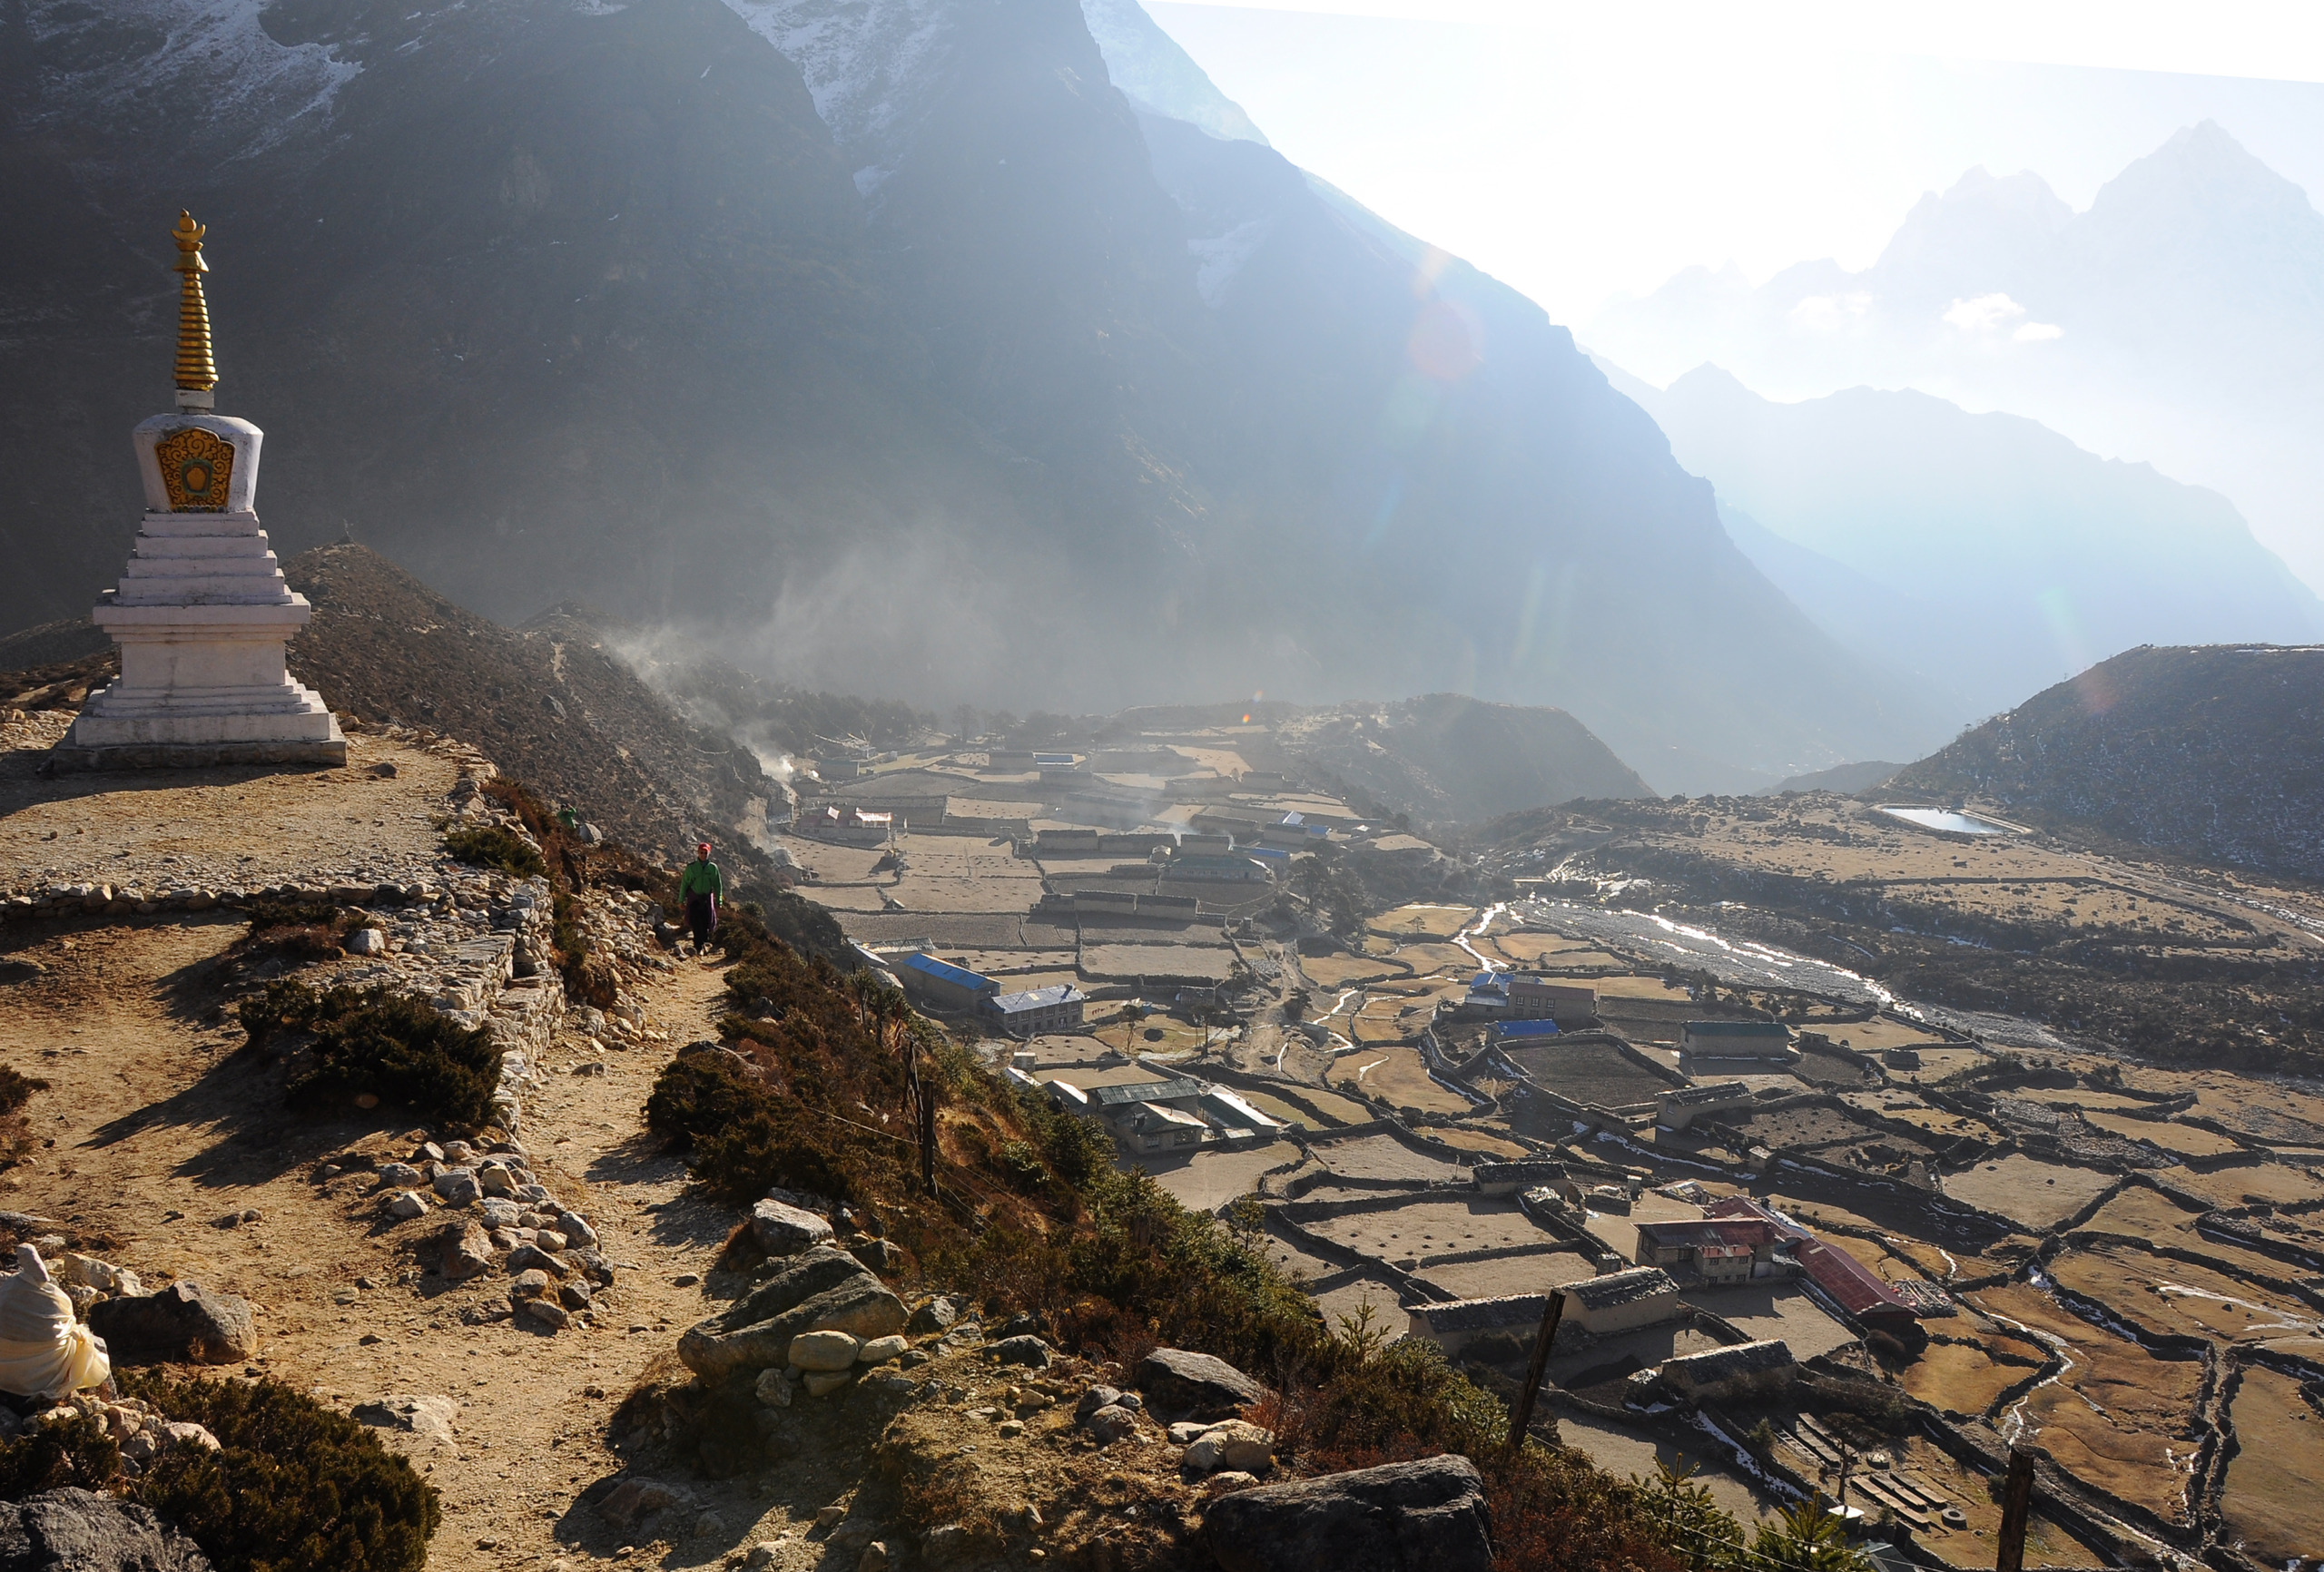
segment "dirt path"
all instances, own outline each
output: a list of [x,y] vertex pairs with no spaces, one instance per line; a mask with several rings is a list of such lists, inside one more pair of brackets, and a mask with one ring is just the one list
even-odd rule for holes
[[[409,1124],[315,1123],[282,1109],[279,1068],[242,1046],[203,970],[243,929],[222,913],[217,919],[90,927],[15,923],[0,933],[7,967],[0,988],[0,1059],[51,1082],[28,1112],[52,1147],[0,1179],[0,1206],[58,1219],[120,1242],[105,1253],[154,1286],[186,1277],[248,1298],[260,1309],[261,1349],[248,1371],[306,1388],[344,1409],[389,1393],[451,1396],[461,1404],[451,1445],[414,1457],[442,1491],[446,1516],[429,1560],[438,1568],[547,1566],[558,1557],[612,1555],[619,1544],[576,1495],[621,1465],[606,1445],[606,1420],[647,1364],[671,1349],[678,1331],[713,1308],[698,1282],[734,1220],[728,1212],[683,1199],[683,1164],[642,1138],[641,1111],[654,1077],[677,1045],[704,1034],[720,976],[690,961],[654,978],[641,1001],[666,1041],[648,1049],[599,1050],[569,1033],[547,1056],[548,1081],[529,1098],[523,1138],[545,1183],[593,1223],[617,1280],[600,1298],[596,1324],[548,1336],[482,1317],[507,1291],[498,1270],[456,1286],[423,1271],[414,1250],[442,1218],[389,1225],[379,1216],[366,1172],[318,1181],[318,1168],[335,1153],[409,1155]],[[733,1538],[700,1549],[714,1559]],[[570,1072],[600,1062],[603,1075]]]

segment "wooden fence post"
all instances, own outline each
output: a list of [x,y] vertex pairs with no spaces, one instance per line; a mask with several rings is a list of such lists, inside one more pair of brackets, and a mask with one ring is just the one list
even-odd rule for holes
[[1521,1455],[1527,1437],[1538,1391],[1545,1377],[1546,1367],[1562,1313],[1563,1294],[1561,1289],[1551,1288],[1529,1362],[1525,1380],[1512,1413],[1508,1456],[1512,1459]]
[[1996,1572],[2022,1572],[2034,1475],[2034,1455],[2030,1449],[2015,1446],[2011,1449],[1996,1553]]

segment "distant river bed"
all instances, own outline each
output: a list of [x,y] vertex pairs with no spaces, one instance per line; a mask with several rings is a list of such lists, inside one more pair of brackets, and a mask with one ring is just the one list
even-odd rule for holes
[[1670,963],[1707,971],[1724,987],[1773,987],[1802,991],[1846,1004],[1873,1006],[2005,1046],[2063,1051],[2069,1046],[2036,1024],[2017,1017],[1961,1010],[1901,999],[1873,980],[1847,969],[1748,939],[1728,940],[1710,928],[1625,909],[1609,909],[1536,898],[1513,908],[1526,919],[1572,938],[1585,939],[1656,964]]

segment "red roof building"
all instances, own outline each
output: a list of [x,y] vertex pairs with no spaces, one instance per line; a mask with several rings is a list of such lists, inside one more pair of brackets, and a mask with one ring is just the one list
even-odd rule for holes
[[1767,1223],[1777,1243],[1787,1244],[1808,1281],[1848,1315],[1868,1326],[1894,1328],[1917,1323],[1915,1311],[1888,1283],[1846,1250],[1827,1243],[1754,1200],[1740,1196],[1723,1198],[1706,1210],[1712,1219],[1757,1220]]

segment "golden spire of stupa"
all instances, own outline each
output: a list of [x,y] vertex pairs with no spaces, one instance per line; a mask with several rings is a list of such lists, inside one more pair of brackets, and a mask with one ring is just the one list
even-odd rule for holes
[[172,267],[182,274],[181,316],[174,379],[179,389],[209,392],[218,380],[212,356],[209,320],[200,277],[208,269],[201,252],[206,229],[182,209],[172,234],[180,255]]

